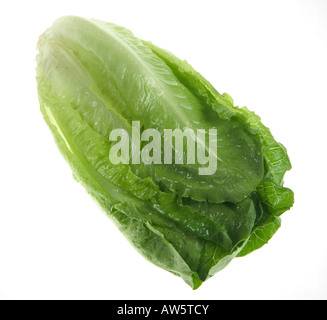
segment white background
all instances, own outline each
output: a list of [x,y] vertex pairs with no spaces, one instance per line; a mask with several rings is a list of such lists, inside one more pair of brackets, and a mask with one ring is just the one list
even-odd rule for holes
[[[0,26],[1,38],[0,59],[1,103],[0,142],[0,299],[327,299],[327,190],[326,186],[327,44],[327,1],[275,1],[183,1],[179,0],[151,1],[95,1],[31,1],[2,1],[0,5]],[[296,202],[292,210],[284,214],[281,228],[268,245],[244,258],[235,259],[228,267],[203,284],[198,290],[193,291],[180,279],[148,262],[134,250],[79,184],[74,181],[70,169],[61,156],[39,111],[35,78],[35,61],[37,37],[61,15],[77,15],[109,21],[129,28],[138,36],[173,52],[182,59],[186,59],[222,93],[227,92],[233,97],[236,105],[247,106],[261,116],[264,124],[270,128],[276,139],[287,147],[294,168],[285,176],[285,185],[294,190]]]

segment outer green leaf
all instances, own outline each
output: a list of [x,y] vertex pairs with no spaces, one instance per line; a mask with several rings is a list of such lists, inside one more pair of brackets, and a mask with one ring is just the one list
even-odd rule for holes
[[205,79],[189,65],[186,61],[182,61],[169,52],[157,47],[149,42],[143,42],[150,48],[171,67],[177,77],[191,90],[201,99],[205,100],[220,116],[227,119],[231,117],[237,117],[243,121],[248,127],[250,131],[256,134],[260,140],[262,145],[262,152],[265,164],[265,178],[258,184],[256,200],[257,218],[253,228],[251,237],[243,250],[237,256],[243,256],[261,247],[268,242],[268,241],[278,229],[280,225],[280,219],[271,216],[280,215],[291,208],[294,202],[294,195],[291,190],[283,187],[283,179],[285,172],[291,169],[291,165],[285,147],[281,144],[275,141],[269,129],[261,123],[260,117],[246,108],[238,108],[233,106],[233,99],[227,94],[220,95],[206,79]]

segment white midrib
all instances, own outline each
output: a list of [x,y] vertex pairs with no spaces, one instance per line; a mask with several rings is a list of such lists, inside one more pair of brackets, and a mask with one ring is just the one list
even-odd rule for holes
[[108,28],[95,22],[94,25],[95,25],[108,35],[108,34],[126,50],[127,50],[129,54],[133,56],[138,62],[142,66],[142,70],[146,70],[147,74],[149,74],[151,78],[164,94],[164,99],[167,100],[167,105],[172,113],[176,115],[180,121],[184,124],[186,128],[193,128],[192,124],[188,120],[187,122],[187,117],[184,112],[182,112],[179,106],[176,102],[172,97],[171,94],[163,84],[158,78],[148,65],[148,64],[144,62],[134,50],[132,50],[130,46],[119,37],[111,30]]

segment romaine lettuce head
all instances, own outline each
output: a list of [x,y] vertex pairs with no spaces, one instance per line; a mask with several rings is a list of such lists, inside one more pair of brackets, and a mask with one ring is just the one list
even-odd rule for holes
[[[72,168],[74,175],[114,221],[121,231],[137,250],[151,262],[179,276],[195,290],[204,281],[223,268],[236,256],[243,256],[261,247],[270,239],[280,226],[280,215],[293,205],[293,191],[282,186],[284,174],[291,166],[286,150],[281,144],[275,141],[270,131],[261,122],[259,117],[246,108],[235,107],[232,98],[226,94],[219,94],[209,82],[184,61],[148,42],[138,39],[128,30],[110,23],[76,17],[64,17],[57,20],[39,39],[37,62],[37,81],[41,110],[61,152]],[[110,139],[110,133],[117,128],[127,133],[130,145],[133,146],[134,121],[140,121],[140,134],[148,129],[155,129],[165,144],[165,130],[217,130],[214,160],[216,169],[212,174],[202,175],[198,173],[204,165],[197,162],[187,164],[186,153],[191,144],[172,144],[173,155],[182,155],[182,163],[134,163],[133,161],[114,163],[109,159],[110,150],[118,143]],[[194,135],[189,135],[190,142],[199,143]],[[210,152],[203,140],[206,153]],[[158,155],[164,156],[162,149]]]

